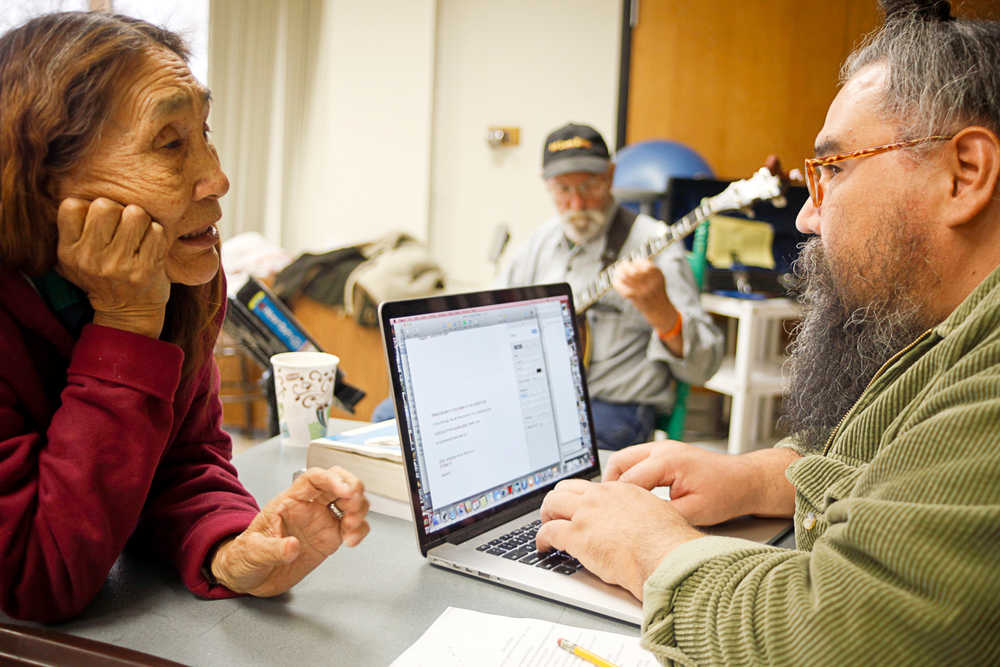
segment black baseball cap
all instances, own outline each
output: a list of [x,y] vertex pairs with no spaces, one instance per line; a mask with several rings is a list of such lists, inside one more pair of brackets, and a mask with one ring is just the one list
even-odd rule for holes
[[544,180],[563,174],[577,172],[606,173],[611,163],[610,155],[603,137],[593,128],[587,125],[570,123],[551,132],[546,139],[543,148],[542,166]]

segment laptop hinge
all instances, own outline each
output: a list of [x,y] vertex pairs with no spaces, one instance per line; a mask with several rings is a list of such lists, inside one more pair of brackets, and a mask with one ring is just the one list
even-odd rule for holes
[[446,541],[453,544],[461,544],[469,539],[477,536],[524,515],[540,507],[545,494],[539,494],[531,498],[526,499],[509,509],[501,511],[494,515],[474,522],[470,525],[459,529],[447,536]]

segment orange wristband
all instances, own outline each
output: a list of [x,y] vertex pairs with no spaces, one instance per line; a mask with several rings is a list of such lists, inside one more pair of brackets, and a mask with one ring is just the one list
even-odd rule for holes
[[670,331],[664,333],[658,330],[657,331],[657,335],[662,341],[666,342],[675,338],[681,334],[683,321],[681,314],[678,310],[678,316],[675,324]]

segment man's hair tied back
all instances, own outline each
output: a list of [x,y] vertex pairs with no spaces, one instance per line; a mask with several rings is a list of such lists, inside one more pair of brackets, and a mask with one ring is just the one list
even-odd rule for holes
[[951,13],[951,3],[947,0],[881,0],[880,4],[885,14],[886,22],[902,19],[917,18],[927,21],[949,21],[954,19]]

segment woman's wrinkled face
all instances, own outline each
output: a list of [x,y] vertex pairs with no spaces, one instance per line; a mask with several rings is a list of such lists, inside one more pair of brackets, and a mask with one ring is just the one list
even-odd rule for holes
[[95,146],[57,185],[57,198],[77,197],[88,200],[104,197],[125,205],[138,205],[164,227],[170,244],[166,264],[166,272],[170,281],[187,285],[199,285],[210,281],[219,270],[217,223],[222,215],[218,199],[228,191],[229,182],[221,167],[218,156],[208,137],[209,91],[199,84],[181,58],[163,47],[151,50],[119,86],[119,93]]

